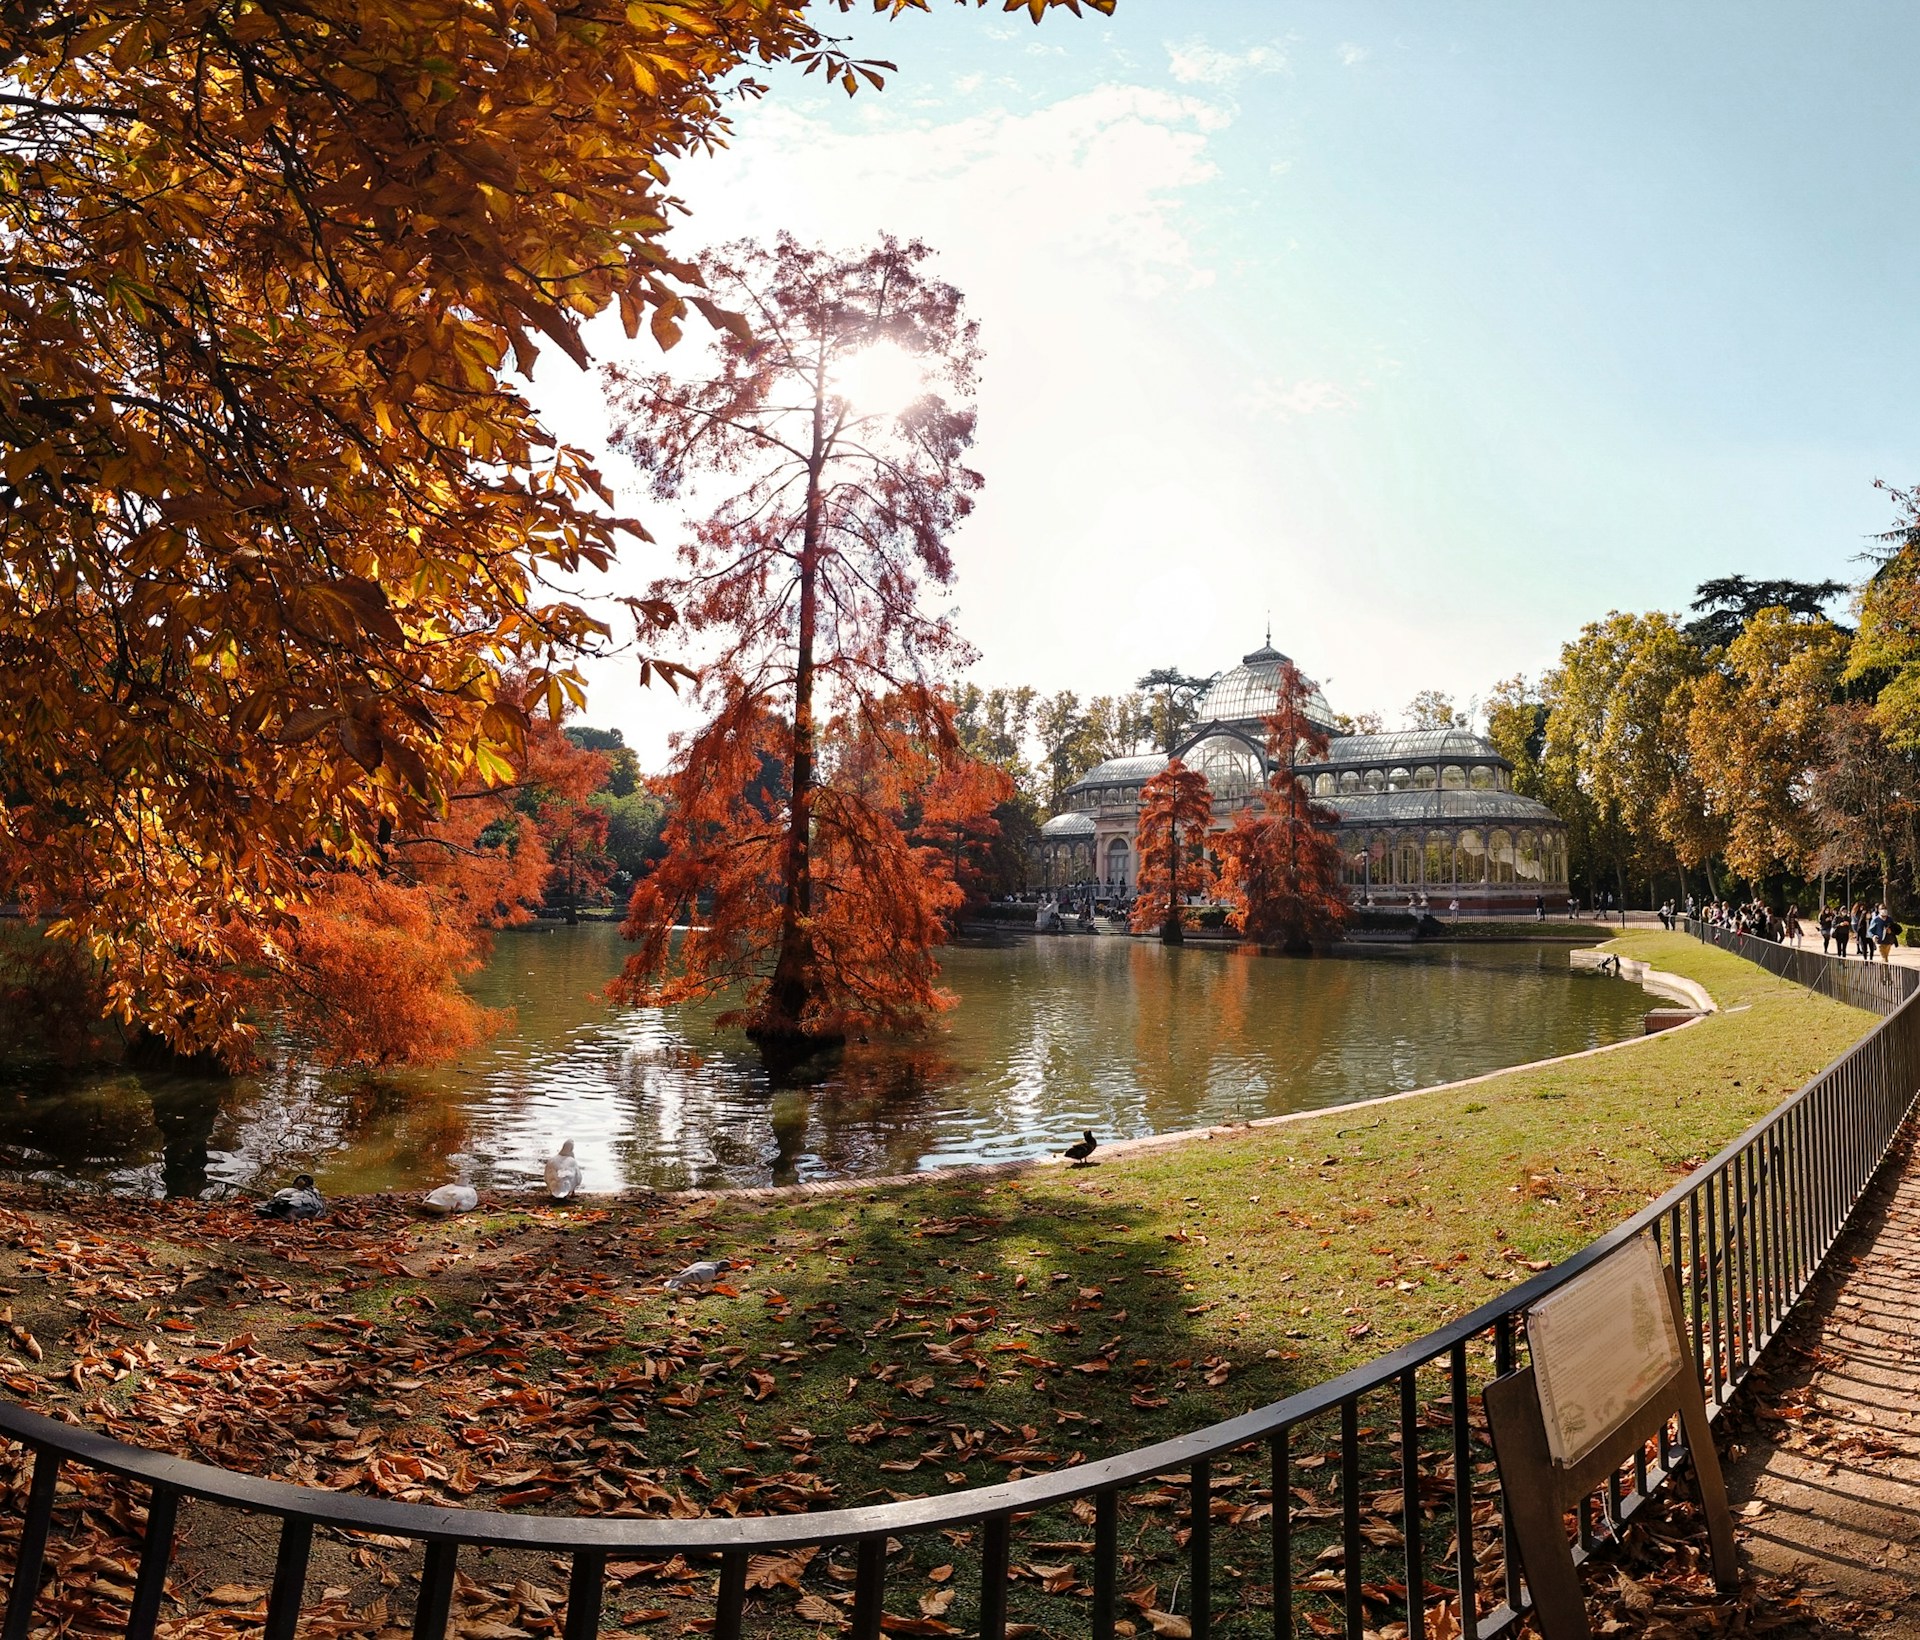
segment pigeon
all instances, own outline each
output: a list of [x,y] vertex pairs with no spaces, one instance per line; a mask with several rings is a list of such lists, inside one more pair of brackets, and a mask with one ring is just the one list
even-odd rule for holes
[[478,1193],[473,1187],[462,1184],[448,1184],[436,1188],[425,1195],[421,1204],[424,1211],[432,1216],[443,1216],[470,1211],[478,1206]]
[[256,1216],[287,1221],[304,1221],[322,1216],[326,1210],[325,1201],[318,1191],[311,1175],[303,1173],[295,1177],[292,1185],[278,1190],[273,1196],[257,1205]]
[[1084,1131],[1083,1139],[1067,1147],[1063,1153],[1064,1157],[1077,1166],[1086,1165],[1099,1143],[1090,1129]]
[[736,1267],[729,1259],[695,1261],[665,1280],[664,1287],[670,1291],[682,1291],[705,1292],[714,1289],[722,1274]]
[[543,1160],[544,1175],[549,1196],[556,1201],[570,1198],[579,1190],[583,1170],[574,1155],[574,1141],[568,1140],[562,1145],[558,1154]]

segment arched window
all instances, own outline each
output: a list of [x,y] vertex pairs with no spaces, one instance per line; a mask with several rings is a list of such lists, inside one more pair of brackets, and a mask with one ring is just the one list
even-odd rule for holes
[[1107,844],[1104,880],[1115,886],[1130,886],[1132,881],[1131,854],[1126,838],[1114,837]]
[[1360,787],[1359,775],[1355,772],[1350,770],[1342,773],[1339,777],[1339,789],[1342,794],[1353,794],[1359,791]]
[[1512,834],[1505,829],[1495,829],[1490,833],[1489,844],[1490,871],[1489,882],[1511,885],[1515,879],[1515,858]]
[[1437,769],[1431,765],[1423,765],[1415,768],[1413,772],[1413,786],[1416,790],[1427,791],[1435,788],[1437,780]]
[[1382,788],[1382,778],[1381,771],[1377,769],[1369,769],[1362,772],[1360,782],[1362,791],[1366,793],[1378,793]]
[[1494,770],[1490,765],[1478,764],[1471,767],[1469,779],[1470,786],[1476,790],[1490,790],[1494,788]]
[[1396,882],[1402,886],[1417,887],[1421,880],[1421,849],[1417,837],[1409,833],[1399,833],[1396,845]]
[[1545,881],[1544,858],[1539,834],[1531,830],[1522,830],[1518,834],[1516,842],[1516,880],[1524,884],[1539,886]]
[[1387,780],[1388,791],[1399,792],[1411,789],[1412,778],[1409,769],[1402,767],[1397,767],[1388,771]]
[[1215,801],[1235,802],[1245,798],[1263,782],[1264,774],[1260,758],[1246,743],[1231,735],[1214,735],[1190,750],[1184,761],[1205,777]]
[[1336,788],[1336,777],[1330,773],[1321,773],[1315,777],[1313,789],[1316,796],[1330,796],[1335,794]]
[[1456,881],[1462,885],[1478,885],[1487,881],[1487,858],[1485,840],[1477,829],[1466,829],[1459,833],[1455,851]]
[[1441,774],[1441,787],[1445,790],[1465,790],[1466,782],[1465,770],[1461,766],[1449,764],[1443,767]]
[[1429,833],[1425,846],[1425,869],[1424,880],[1429,889],[1450,884],[1452,880],[1453,850],[1450,834]]

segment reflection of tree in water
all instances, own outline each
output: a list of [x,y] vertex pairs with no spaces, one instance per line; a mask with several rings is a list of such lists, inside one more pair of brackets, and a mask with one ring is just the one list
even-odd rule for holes
[[160,1136],[162,1148],[160,1185],[163,1196],[199,1198],[208,1192],[211,1142],[231,1088],[214,1080],[196,1081],[183,1080],[150,1088],[152,1121]]
[[396,1181],[466,1182],[483,1189],[495,1183],[491,1161],[471,1155],[472,1114],[465,1105],[415,1081],[367,1075],[326,1091],[335,1105],[333,1146],[321,1161],[326,1181],[339,1190],[364,1191],[394,1189]]
[[1263,1116],[1314,1075],[1332,1045],[1351,1030],[1355,983],[1350,964],[1336,960],[1278,957],[1245,950],[1173,949],[1135,943],[1130,950],[1124,984],[1114,988],[1132,999],[1134,1076],[1140,1089],[1145,1131],[1167,1131],[1205,1122]]
[[152,1161],[159,1146],[146,1089],[139,1077],[125,1073],[98,1079],[41,1078],[31,1087],[13,1086],[0,1095],[0,1163],[10,1169],[29,1172],[50,1170],[68,1178],[100,1183],[110,1174],[141,1168]]
[[806,1149],[817,1158],[817,1170],[832,1175],[869,1175],[910,1172],[936,1143],[939,1114],[951,1101],[957,1070],[940,1041],[848,1048],[834,1076],[809,1092],[805,1125],[789,1117],[776,1132],[775,1182],[789,1182],[798,1176],[797,1163]]

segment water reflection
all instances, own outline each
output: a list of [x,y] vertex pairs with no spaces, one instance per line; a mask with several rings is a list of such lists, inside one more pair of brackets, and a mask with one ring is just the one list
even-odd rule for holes
[[1064,938],[956,948],[946,954],[947,981],[963,998],[942,1037],[910,1048],[853,1047],[821,1086],[773,1090],[744,1042],[712,1029],[713,1009],[609,1011],[598,998],[623,953],[610,925],[508,934],[474,987],[485,1004],[515,1009],[515,1027],[459,1064],[433,1073],[370,1079],[282,1063],[254,1077],[224,1081],[133,1070],[53,1084],[0,1087],[0,1166],[145,1194],[203,1195],[313,1170],[331,1191],[423,1188],[458,1178],[482,1188],[524,1188],[540,1180],[540,1158],[572,1137],[590,1190],[871,1176],[952,1162],[1007,1159],[1059,1148],[1090,1126],[1107,1139],[1365,1099],[1633,1034],[1646,1001],[1634,986],[1569,973],[1562,946],[1446,946],[1337,960],[1298,961],[1106,938]]

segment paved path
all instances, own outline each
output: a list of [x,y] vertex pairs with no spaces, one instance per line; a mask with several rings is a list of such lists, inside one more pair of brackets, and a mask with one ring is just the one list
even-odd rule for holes
[[1745,1451],[1733,1457],[1728,1479],[1744,1556],[1757,1570],[1798,1581],[1815,1610],[1846,1611],[1844,1626],[1882,1637],[1920,1637],[1920,1160],[1911,1144],[1876,1184],[1815,1288],[1742,1393],[1745,1410],[1729,1437]]

